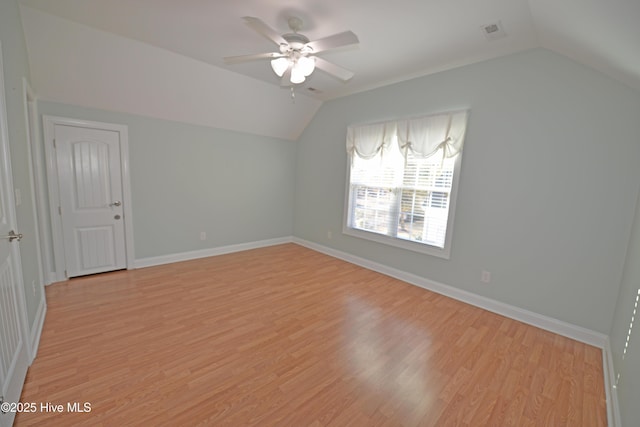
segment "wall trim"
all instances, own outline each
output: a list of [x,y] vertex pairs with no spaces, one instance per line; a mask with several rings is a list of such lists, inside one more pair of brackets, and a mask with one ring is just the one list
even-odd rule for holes
[[47,310],[46,297],[43,289],[41,300],[35,316],[30,334],[31,346],[30,365],[36,357],[40,341],[45,319]]
[[293,236],[277,238],[172,254],[138,259],[134,263],[136,268],[141,268],[213,256],[288,243],[295,243],[308,248],[379,273],[384,274],[411,284],[455,299],[475,306],[584,343],[606,350],[609,345],[609,337],[605,334],[527,310],[482,296],[448,285],[431,280],[360,257],[303,239]]
[[42,196],[41,176],[43,168],[39,154],[40,152],[37,101],[35,94],[26,77],[22,76],[25,129],[27,140],[27,149],[29,180],[29,184],[31,191],[32,213],[33,219],[35,226],[34,235],[36,246],[36,254],[38,270],[39,288],[43,294],[43,288],[46,283],[45,272],[50,271],[48,256],[43,249],[49,246],[46,236],[47,232],[43,225],[47,222],[44,219],[43,211]]
[[[142,268],[226,254],[288,243],[293,243],[324,254],[394,278],[402,281],[507,317],[602,349],[604,382],[607,409],[608,425],[612,427],[622,427],[615,383],[615,375],[609,338],[607,335],[498,301],[396,269],[379,263],[293,236],[276,238],[166,255],[136,259],[134,263],[134,268]],[[42,300],[34,324],[38,325],[32,332],[32,360],[35,358],[46,313],[46,303]]]
[[617,392],[615,385],[615,373],[609,337],[604,334],[504,303],[444,284],[437,282],[363,258],[306,240],[294,237],[292,242],[305,247],[382,274],[401,280],[405,282],[446,296],[504,316],[599,348],[602,350],[604,383],[607,410],[608,426],[613,427],[622,427]]
[[431,280],[363,258],[309,241],[294,237],[293,242],[305,247],[389,276],[419,287],[429,290],[498,314],[599,348],[604,349],[608,340],[607,335],[575,325],[485,297],[448,285]]
[[276,238],[250,242],[192,251],[178,253],[146,258],[136,259],[134,263],[135,268],[141,268],[178,262],[221,255],[231,253],[271,246],[293,242],[293,236],[285,236],[287,237]]
[[620,415],[619,403],[617,394],[615,370],[613,362],[613,354],[612,352],[609,338],[607,336],[606,345],[602,350],[603,362],[604,384],[606,398],[608,421],[608,425],[612,427],[622,427]]
[[44,283],[47,286],[58,282],[57,276],[55,271],[51,271],[48,275],[48,281]]

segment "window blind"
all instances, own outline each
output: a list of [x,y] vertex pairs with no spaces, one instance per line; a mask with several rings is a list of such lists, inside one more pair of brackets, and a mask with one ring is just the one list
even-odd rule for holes
[[348,128],[347,147],[351,160],[349,178],[349,198],[347,218],[347,227],[397,239],[421,243],[441,249],[445,248],[450,207],[453,192],[456,160],[462,150],[467,111],[413,119]]

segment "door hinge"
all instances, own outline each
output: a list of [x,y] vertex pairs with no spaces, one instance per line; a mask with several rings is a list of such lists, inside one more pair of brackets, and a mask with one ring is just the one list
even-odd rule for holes
[[53,142],[53,146],[55,150],[57,148],[56,144],[56,140],[54,137]]
[[61,208],[61,206],[58,206],[58,209],[59,215],[62,215]]

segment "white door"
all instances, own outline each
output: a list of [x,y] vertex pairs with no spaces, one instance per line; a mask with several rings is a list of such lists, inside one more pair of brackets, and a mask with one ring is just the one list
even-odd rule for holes
[[72,277],[127,268],[123,206],[123,194],[120,155],[120,133],[116,131],[67,125],[56,124],[54,130],[54,146],[57,165],[62,234],[66,263],[67,276]]
[[[21,392],[29,361],[27,343],[25,338],[27,333],[25,325],[26,321],[23,288],[21,281],[21,269],[18,244],[19,238],[8,238],[11,234],[15,234],[16,219],[8,142],[7,124],[1,48],[0,49],[0,384],[2,388],[0,392],[0,400],[9,404],[19,402]],[[11,426],[15,415],[11,408],[0,404],[0,426]]]

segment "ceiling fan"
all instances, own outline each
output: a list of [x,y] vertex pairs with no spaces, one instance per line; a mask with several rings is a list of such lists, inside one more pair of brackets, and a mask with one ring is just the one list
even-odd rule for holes
[[224,61],[228,64],[264,59],[271,59],[271,67],[278,77],[282,78],[281,82],[283,86],[302,84],[310,74],[317,68],[345,82],[353,77],[354,73],[315,55],[331,49],[358,44],[359,40],[353,32],[347,31],[313,41],[298,32],[302,27],[302,19],[295,17],[289,17],[288,23],[291,33],[281,35],[258,18],[252,17],[243,17],[248,26],[274,43],[279,47],[277,52],[225,57]]

